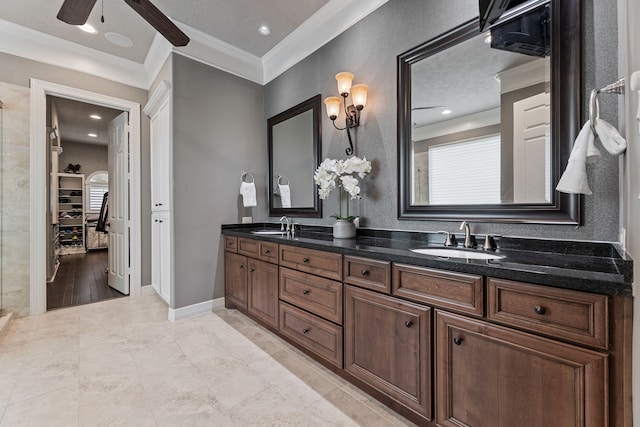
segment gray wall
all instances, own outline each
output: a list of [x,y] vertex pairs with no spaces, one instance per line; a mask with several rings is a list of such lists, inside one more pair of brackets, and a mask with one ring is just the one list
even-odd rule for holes
[[76,164],[80,164],[81,168],[80,172],[85,175],[85,180],[92,173],[98,171],[108,171],[108,150],[107,146],[102,146],[94,144],[67,141],[67,142],[62,141],[62,145],[63,151],[59,158],[58,172],[63,172],[69,163]]
[[[419,221],[401,221],[397,219],[396,63],[397,55],[474,17],[478,12],[476,0],[395,0],[387,3],[379,9],[265,86],[265,117],[270,117],[318,93],[324,97],[338,94],[334,76],[339,71],[352,71],[355,75],[354,83],[366,83],[370,86],[367,106],[363,112],[361,126],[357,130],[357,154],[373,161],[373,172],[363,182],[363,196],[355,210],[364,218],[365,227],[416,230],[455,230],[457,224]],[[565,226],[502,224],[472,224],[473,232],[508,235],[586,240],[618,241],[618,159],[605,154],[599,163],[589,167],[589,182],[595,195],[584,198],[584,227]],[[596,85],[601,86],[617,80],[617,31],[616,0],[583,0],[583,105],[587,105],[589,91]],[[334,130],[329,119],[322,115],[323,157],[342,158],[347,144],[345,132]],[[319,220],[304,219],[305,223],[331,224],[332,220],[329,216],[338,211],[337,198],[332,195],[324,203],[324,218]],[[601,104],[602,118],[616,124],[618,100],[603,97]]]
[[[174,105],[173,155],[174,293],[174,309],[224,296],[224,272],[220,228],[221,224],[239,222],[241,216],[253,215],[255,221],[264,221],[266,209],[266,184],[265,180],[267,163],[266,122],[264,118],[262,86],[237,77],[178,55],[173,56],[173,95]],[[243,208],[239,196],[240,178],[242,170],[252,173],[255,178],[258,197],[258,208]]]

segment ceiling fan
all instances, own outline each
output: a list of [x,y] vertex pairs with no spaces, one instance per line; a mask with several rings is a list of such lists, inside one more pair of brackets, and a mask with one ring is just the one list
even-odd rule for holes
[[[182,46],[186,46],[190,40],[188,36],[183,32],[164,14],[148,0],[123,0],[172,44],[177,47]],[[86,22],[97,0],[64,0],[57,16],[59,20],[72,25],[84,25]]]

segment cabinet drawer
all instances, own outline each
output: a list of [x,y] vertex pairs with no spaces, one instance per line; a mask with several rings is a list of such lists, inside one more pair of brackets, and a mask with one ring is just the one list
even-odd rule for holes
[[391,289],[391,271],[390,262],[373,260],[364,258],[349,256],[344,256],[344,282],[361,287],[386,293],[390,293]]
[[281,299],[329,320],[341,324],[343,319],[342,288],[342,283],[285,268],[280,268],[280,291],[279,295]]
[[243,238],[238,238],[237,245],[237,253],[254,258],[258,258],[260,253],[259,246],[259,242],[258,240]]
[[342,255],[340,254],[326,252],[303,248],[280,245],[280,265],[294,269],[340,281],[342,281]]
[[342,327],[338,326],[311,314],[298,309],[284,302],[280,302],[280,332],[285,336],[304,347],[323,359],[342,369],[343,361],[343,346]]
[[577,343],[595,346],[604,349],[608,348],[608,305],[606,296],[570,290],[554,288],[498,279],[489,278],[488,285],[489,301],[487,317],[491,320],[555,338],[566,339]]
[[278,249],[279,244],[275,243],[259,241],[259,259],[276,264],[278,263],[279,254]]
[[237,253],[237,237],[233,236],[224,236],[224,250],[228,252]]
[[278,263],[279,256],[277,243],[268,242],[245,238],[237,238],[237,253],[276,264]]
[[481,276],[457,273],[399,264],[393,264],[393,271],[392,294],[410,299],[477,316],[483,316],[484,310],[484,302],[483,277]]

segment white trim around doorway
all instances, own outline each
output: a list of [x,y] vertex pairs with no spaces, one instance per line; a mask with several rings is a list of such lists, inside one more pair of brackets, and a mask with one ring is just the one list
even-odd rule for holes
[[30,174],[31,178],[30,185],[30,316],[46,313],[46,265],[47,243],[45,238],[47,223],[47,189],[46,180],[48,171],[46,151],[48,147],[46,140],[46,96],[50,95],[94,104],[129,112],[130,150],[130,186],[129,202],[130,214],[129,228],[130,232],[129,246],[130,272],[130,298],[138,297],[141,293],[141,177],[140,162],[141,158],[140,141],[140,104],[131,101],[31,78],[30,85]]

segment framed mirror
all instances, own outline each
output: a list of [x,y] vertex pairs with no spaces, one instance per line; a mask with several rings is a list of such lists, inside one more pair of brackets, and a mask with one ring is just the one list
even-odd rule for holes
[[487,31],[480,33],[478,19],[467,22],[398,56],[398,114],[399,218],[415,220],[473,220],[485,222],[580,224],[580,197],[555,191],[555,187],[568,160],[580,123],[580,0],[519,1],[518,6],[508,11]]
[[321,95],[319,94],[279,114],[268,119],[269,182],[269,216],[287,215],[301,217],[322,217],[321,204],[313,177],[321,154]]

